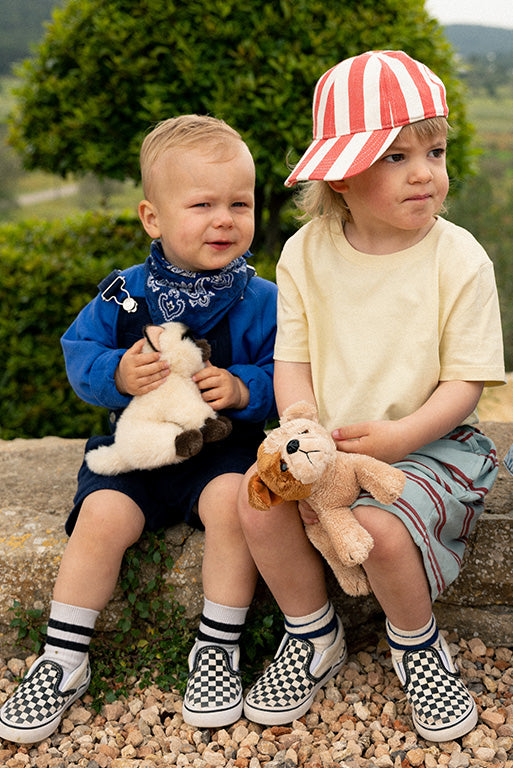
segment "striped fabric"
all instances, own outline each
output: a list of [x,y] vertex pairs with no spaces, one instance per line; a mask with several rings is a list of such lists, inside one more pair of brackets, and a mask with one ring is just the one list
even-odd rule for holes
[[495,447],[490,439],[473,426],[460,426],[444,437],[407,456],[395,464],[406,474],[406,483],[401,497],[391,505],[380,504],[364,490],[352,507],[360,505],[380,507],[399,517],[420,549],[433,600],[446,589],[459,574],[467,540],[484,509],[484,498],[494,483],[498,470],[498,462]]
[[423,64],[413,59],[401,51],[371,51],[340,62],[321,77],[315,88],[313,104],[313,142],[286,181],[285,186],[293,186],[297,181],[313,179],[338,180],[355,175],[370,167],[394,141],[403,126],[435,116],[447,117],[448,113],[444,86],[441,80]]

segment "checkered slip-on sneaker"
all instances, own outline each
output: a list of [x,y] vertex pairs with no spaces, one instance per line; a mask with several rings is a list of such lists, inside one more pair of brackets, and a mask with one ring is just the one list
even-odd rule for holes
[[22,744],[38,742],[51,735],[57,728],[66,709],[86,692],[90,681],[90,669],[87,655],[83,663],[74,671],[61,690],[60,686],[63,676],[63,670],[57,662],[42,657],[36,660],[12,696],[0,709],[0,738]]
[[208,645],[198,648],[195,644],[189,656],[189,666],[190,670],[183,705],[183,718],[186,723],[201,728],[218,728],[232,724],[241,717],[243,705],[241,677],[238,671],[239,651],[238,646],[229,651],[224,646]]
[[464,735],[476,726],[478,716],[475,702],[462,681],[458,672],[449,670],[444,662],[445,652],[432,646],[427,648],[405,651],[402,660],[405,676],[404,689],[411,707],[413,723],[419,735],[428,740],[438,742],[451,741]]
[[257,723],[268,725],[283,725],[301,717],[310,709],[317,691],[340,670],[347,658],[347,650],[342,626],[337,616],[338,629],[334,642],[323,653],[313,672],[311,668],[315,650],[311,641],[291,635],[285,635],[274,659],[264,673],[250,690],[245,700],[244,713],[247,718]]

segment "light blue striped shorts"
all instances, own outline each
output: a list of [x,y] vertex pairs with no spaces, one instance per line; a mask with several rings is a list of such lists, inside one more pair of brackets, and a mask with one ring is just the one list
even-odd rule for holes
[[484,508],[484,498],[493,485],[498,472],[498,460],[493,442],[475,427],[460,426],[442,438],[409,455],[394,465],[405,471],[406,483],[402,496],[393,505],[384,505],[372,498],[369,493],[363,491],[353,506],[363,505],[380,507],[394,514],[402,520],[421,552],[433,600],[458,576],[467,540]]

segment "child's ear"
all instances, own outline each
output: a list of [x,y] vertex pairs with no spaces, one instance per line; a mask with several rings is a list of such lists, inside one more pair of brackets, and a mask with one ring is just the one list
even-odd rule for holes
[[139,217],[145,230],[149,236],[153,239],[159,238],[161,234],[160,228],[158,222],[158,216],[152,203],[147,200],[143,200],[139,203],[138,210]]
[[334,191],[342,194],[348,190],[348,186],[345,180],[343,178],[342,180],[328,181],[328,184]]

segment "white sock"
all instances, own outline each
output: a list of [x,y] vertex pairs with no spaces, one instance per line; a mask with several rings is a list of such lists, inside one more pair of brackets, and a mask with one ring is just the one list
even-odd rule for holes
[[215,645],[234,646],[238,644],[249,607],[232,607],[216,603],[205,598],[197,636],[197,647],[208,645]]
[[52,601],[48,625],[46,642],[43,653],[44,657],[57,661],[62,667],[64,671],[63,684],[70,675],[84,660],[88,652],[90,642],[99,612],[94,610]]
[[337,621],[334,609],[329,600],[322,608],[308,615],[301,617],[284,616],[285,622],[285,629],[291,635],[297,636],[309,640],[313,643],[315,650],[321,653],[334,642],[337,630]]
[[433,647],[437,649],[447,669],[454,672],[454,666],[447,645],[439,633],[435,617],[433,613],[428,623],[422,627],[414,630],[404,630],[396,627],[386,620],[386,630],[387,638],[391,651],[392,660],[397,674],[403,685],[405,681],[405,675],[403,663],[403,656],[406,650]]
[[414,630],[405,630],[395,627],[387,618],[386,627],[387,639],[392,650],[403,651],[413,648],[419,649],[439,644],[439,632],[434,615],[432,614],[429,622],[422,627]]

